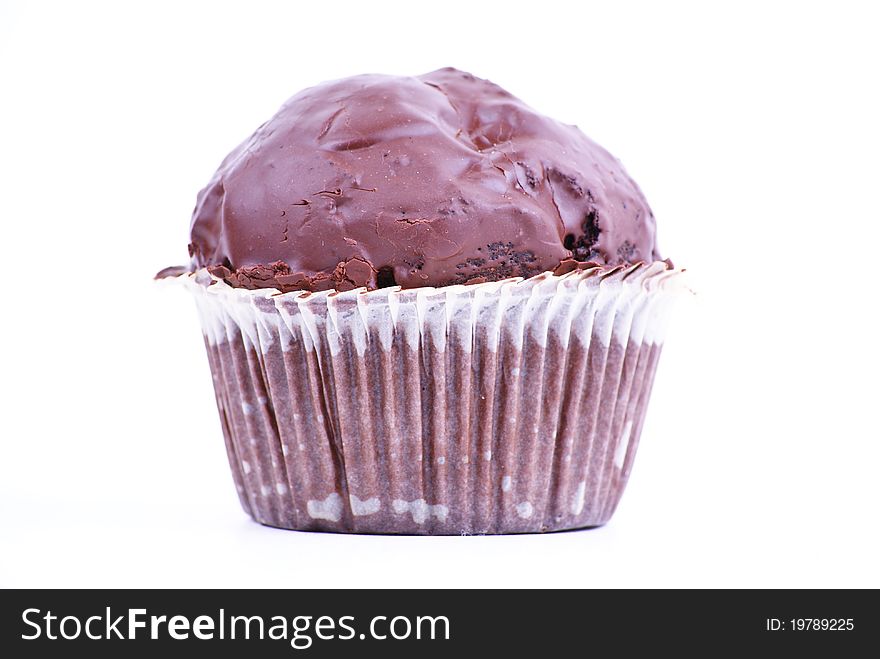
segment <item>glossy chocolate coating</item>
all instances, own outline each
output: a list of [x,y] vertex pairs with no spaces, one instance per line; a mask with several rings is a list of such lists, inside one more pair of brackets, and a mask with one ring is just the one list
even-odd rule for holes
[[322,84],[299,92],[225,160],[198,198],[191,225],[191,268],[205,267],[234,286],[316,290],[397,285],[409,288],[533,276],[543,271],[572,269],[572,261],[612,264],[659,260],[655,237],[655,219],[643,195],[618,161],[576,128],[540,115],[497,85],[449,67],[417,77],[363,75]]

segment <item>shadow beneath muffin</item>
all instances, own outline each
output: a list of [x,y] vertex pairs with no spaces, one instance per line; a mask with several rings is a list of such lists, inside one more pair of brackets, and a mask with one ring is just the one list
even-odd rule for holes
[[292,529],[261,522],[251,519],[249,525],[292,533],[323,534],[341,536],[368,536],[391,537],[442,537],[446,538],[457,537],[490,537],[554,535],[590,531],[608,526],[605,524],[601,524],[565,529],[518,532],[494,533],[412,533],[378,532],[324,529]]

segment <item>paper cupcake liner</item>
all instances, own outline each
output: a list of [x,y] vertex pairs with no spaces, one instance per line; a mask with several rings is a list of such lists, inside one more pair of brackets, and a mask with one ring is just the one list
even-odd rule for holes
[[623,268],[593,268],[556,276],[546,273],[532,278],[438,288],[280,294],[274,290],[236,290],[202,272],[177,277],[194,293],[200,313],[230,465],[243,508],[258,522],[281,528],[365,533],[460,534],[543,532],[600,525],[611,517],[629,476],[645,414],[670,304],[682,288],[680,272],[660,262]]

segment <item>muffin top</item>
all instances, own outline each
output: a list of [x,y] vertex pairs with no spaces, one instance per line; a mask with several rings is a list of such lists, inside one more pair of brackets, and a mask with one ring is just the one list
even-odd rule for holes
[[190,268],[205,268],[234,287],[300,290],[436,286],[497,280],[515,276],[529,277],[545,271],[565,272],[588,262],[611,265],[658,260],[654,216],[640,190],[615,158],[574,127],[545,117],[493,83],[450,67],[416,77],[364,75],[328,82],[299,92],[227,157],[197,199],[191,225]]

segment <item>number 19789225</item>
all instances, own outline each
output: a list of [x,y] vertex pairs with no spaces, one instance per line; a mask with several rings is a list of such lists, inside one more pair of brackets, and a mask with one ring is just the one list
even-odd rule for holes
[[782,620],[777,618],[768,618],[766,621],[766,631],[773,631],[852,631],[854,628],[854,618],[794,618],[786,620]]

